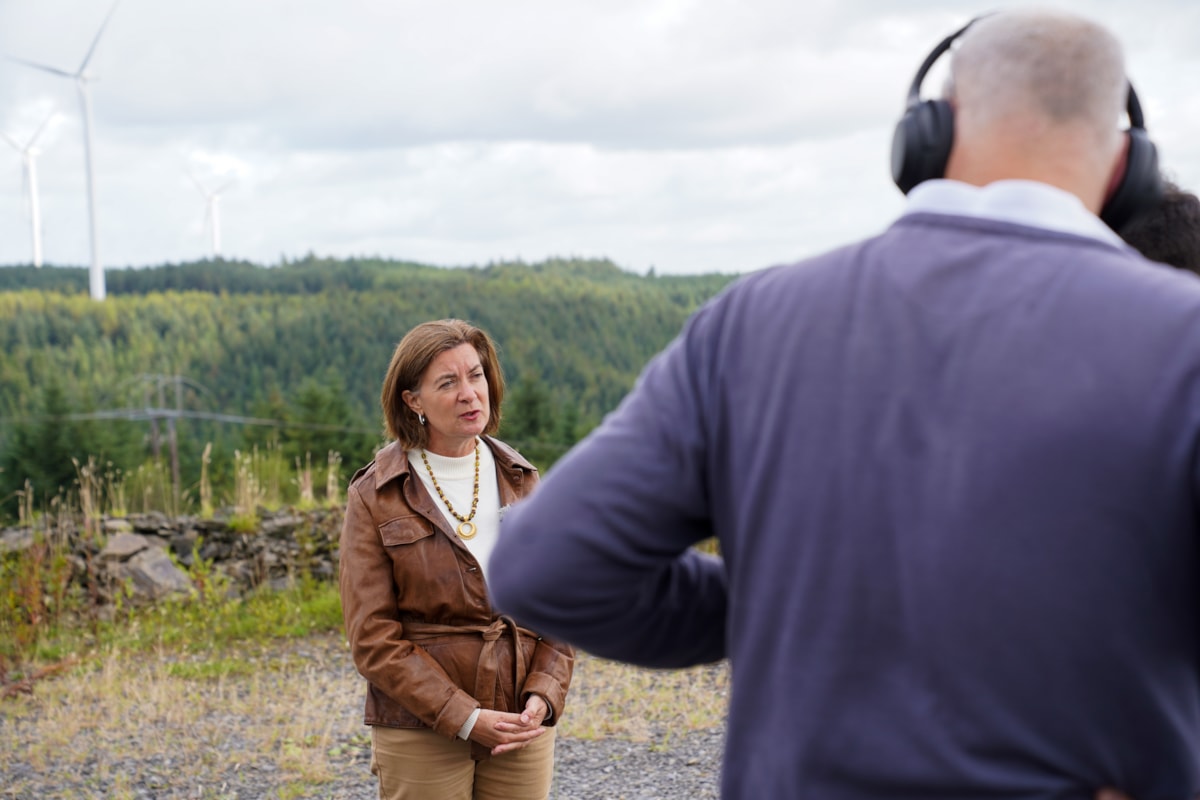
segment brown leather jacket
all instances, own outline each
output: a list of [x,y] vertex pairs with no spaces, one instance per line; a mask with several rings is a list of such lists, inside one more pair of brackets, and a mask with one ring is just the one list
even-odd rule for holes
[[[403,728],[426,727],[453,738],[476,707],[519,712],[532,692],[542,696],[552,708],[551,725],[561,718],[575,660],[572,648],[522,628],[493,610],[479,563],[451,529],[422,482],[410,473],[406,452],[395,441],[377,452],[375,460],[356,473],[350,484],[340,543],[340,589],[346,632],[356,667],[368,682],[364,723]],[[538,483],[538,471],[513,449],[491,437],[481,437],[494,453],[502,508],[528,494]],[[522,656],[514,662],[515,642]]]

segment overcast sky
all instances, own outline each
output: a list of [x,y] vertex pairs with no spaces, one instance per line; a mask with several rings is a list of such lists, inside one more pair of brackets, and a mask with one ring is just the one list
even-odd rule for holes
[[[506,0],[338,0],[120,0],[90,63],[99,250],[106,267],[139,266],[195,260],[211,253],[205,197],[192,179],[219,193],[222,254],[266,264],[301,256],[378,256],[451,266],[556,256],[608,257],[627,270],[666,273],[743,272],[799,258],[875,232],[894,218],[903,201],[888,172],[891,133],[916,66],[938,40],[979,11],[1015,5],[1001,0],[980,4],[932,0]],[[1195,0],[1061,0],[1053,6],[1083,11],[1118,32],[1164,168],[1187,188],[1200,189],[1200,3]],[[80,105],[73,81],[0,60],[0,129],[24,143],[54,114],[37,143],[45,261],[84,266],[90,261]],[[0,53],[76,72],[111,5],[110,0],[0,0]],[[0,265],[32,262],[32,246],[19,152],[4,144],[0,149]]]

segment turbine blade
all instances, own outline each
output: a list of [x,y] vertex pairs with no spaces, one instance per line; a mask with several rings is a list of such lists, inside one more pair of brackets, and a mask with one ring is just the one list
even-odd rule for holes
[[237,179],[230,179],[224,183],[218,188],[213,191],[212,195],[218,195],[223,192],[235,183]]
[[69,78],[73,78],[77,77],[74,73],[70,73],[64,70],[24,59],[11,56],[5,56],[9,60],[18,63],[43,71],[63,77]]
[[27,146],[27,149],[32,148],[49,123],[57,116],[57,112],[53,112],[45,119],[31,138]]
[[81,76],[89,63],[104,32],[119,4],[120,0],[114,0],[113,4],[101,25],[86,54],[76,75]]
[[207,197],[209,193],[197,177],[193,171],[189,170],[186,172],[203,196]]
[[20,152],[23,152],[24,148],[10,135],[4,131],[0,131],[0,137],[2,137],[13,147]]

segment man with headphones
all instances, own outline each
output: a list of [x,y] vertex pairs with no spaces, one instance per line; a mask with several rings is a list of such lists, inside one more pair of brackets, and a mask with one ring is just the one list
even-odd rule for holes
[[[1154,204],[1161,191],[1156,160],[1114,36],[1088,20],[1051,12],[1007,12],[983,18],[941,44],[921,68],[893,147],[893,175],[909,196],[906,212],[882,234],[830,253],[744,277],[693,315],[679,337],[650,363],[620,408],[551,470],[536,494],[508,512],[490,565],[490,588],[498,605],[524,623],[605,657],[667,669],[729,658],[733,676],[721,794],[727,798],[1089,798],[1121,791],[1140,798],[1193,798],[1200,787],[1200,284],[1183,272],[1153,267],[1112,231]],[[925,70],[954,44],[948,97],[927,103],[918,98]],[[691,548],[715,535],[721,560]]]

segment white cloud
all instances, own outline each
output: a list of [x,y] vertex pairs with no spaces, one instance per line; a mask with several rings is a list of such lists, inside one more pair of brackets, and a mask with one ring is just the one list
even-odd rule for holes
[[[116,266],[176,262],[206,255],[205,200],[187,175],[190,170],[209,188],[234,180],[220,196],[225,254],[273,264],[281,255],[377,255],[449,265],[560,255],[606,256],[631,269],[684,272],[748,270],[807,254],[877,231],[900,208],[900,194],[888,183],[888,140],[914,69],[934,43],[968,17],[961,4],[940,0],[905,3],[764,0],[612,0],[419,3],[408,0],[258,0],[250,4],[231,0],[122,0],[93,59],[98,212],[102,260]],[[1200,6],[1188,0],[1072,2],[1060,4],[1093,14],[1120,34],[1166,168],[1187,186],[1200,186],[1200,111],[1190,81],[1198,66],[1190,36],[1200,28]],[[58,263],[87,264],[88,246],[78,101],[71,83],[7,62],[0,66],[0,130],[27,137],[52,109],[62,116],[43,139],[42,186],[46,259]],[[0,6],[0,52],[76,70],[109,6],[97,0],[6,0]],[[17,153],[0,151],[0,264],[28,261],[30,248]]]

